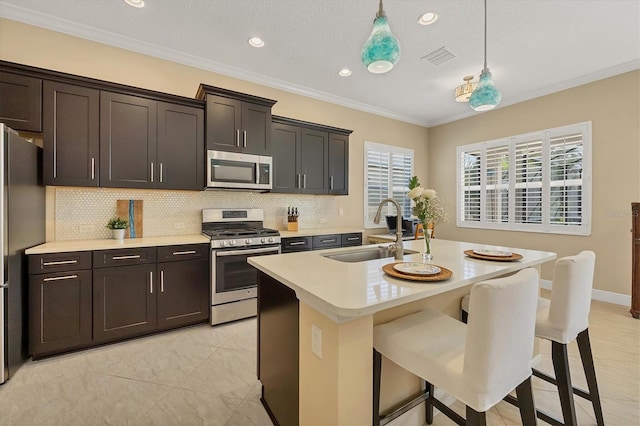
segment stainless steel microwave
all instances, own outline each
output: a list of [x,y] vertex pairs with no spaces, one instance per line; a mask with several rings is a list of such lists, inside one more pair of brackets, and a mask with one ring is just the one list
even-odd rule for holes
[[230,152],[207,150],[207,188],[214,189],[239,189],[258,190],[267,191],[272,189],[272,157]]

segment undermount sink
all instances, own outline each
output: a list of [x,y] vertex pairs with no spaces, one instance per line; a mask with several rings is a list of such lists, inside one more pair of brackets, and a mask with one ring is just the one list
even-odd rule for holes
[[[394,257],[396,251],[388,247],[384,246],[382,247],[378,247],[354,250],[350,251],[333,254],[327,254],[321,255],[327,258],[343,262],[350,262],[350,263],[367,261],[380,259]],[[405,255],[418,253],[417,251],[405,249],[404,252]]]

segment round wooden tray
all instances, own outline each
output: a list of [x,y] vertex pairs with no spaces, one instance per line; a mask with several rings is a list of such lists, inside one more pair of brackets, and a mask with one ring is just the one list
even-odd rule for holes
[[408,280],[426,282],[441,281],[449,279],[452,275],[452,271],[448,269],[438,265],[433,266],[438,266],[441,270],[440,273],[432,275],[423,276],[419,275],[413,275],[402,273],[393,268],[395,264],[402,263],[407,263],[405,262],[396,262],[387,264],[382,267],[383,271],[387,274],[394,277]]
[[477,254],[472,250],[464,250],[464,254],[470,257],[484,260],[499,261],[515,261],[519,260],[523,258],[523,256],[517,253],[512,253],[512,255],[507,257],[508,256],[494,256]]

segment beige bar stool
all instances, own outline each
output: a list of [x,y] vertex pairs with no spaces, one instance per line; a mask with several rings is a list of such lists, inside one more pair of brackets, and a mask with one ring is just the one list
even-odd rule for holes
[[[592,402],[597,425],[604,425],[603,416],[588,332],[588,320],[595,263],[595,254],[591,251],[584,251],[576,255],[558,259],[555,265],[551,299],[538,298],[538,313],[536,323],[536,337],[550,340],[552,344],[552,360],[554,368],[555,378],[533,368],[533,375],[557,386],[561,404],[564,423],[538,410],[538,417],[548,423],[556,425],[576,425],[577,421],[573,393]],[[573,387],[571,383],[567,346],[573,339],[577,341],[589,392]],[[463,322],[468,310],[470,297],[466,295],[461,304]],[[518,400],[507,398],[508,402],[516,404]]]
[[387,424],[389,416],[379,417],[381,362],[382,355],[427,382],[425,402],[427,423],[432,424],[434,407],[459,424],[465,424],[465,420],[443,403],[434,397],[434,387],[441,388],[454,397],[466,404],[466,425],[486,425],[486,411],[515,389],[520,401],[520,411],[523,424],[529,425],[537,423],[531,384],[531,360],[533,349],[538,283],[538,272],[534,269],[528,268],[508,277],[491,280],[475,284],[471,291],[473,298],[470,304],[470,323],[466,325],[455,319],[439,312],[428,310],[421,311],[374,327],[374,372],[373,425]]

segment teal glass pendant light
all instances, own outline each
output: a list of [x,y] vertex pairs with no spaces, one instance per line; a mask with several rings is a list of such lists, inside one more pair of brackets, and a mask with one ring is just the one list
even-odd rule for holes
[[364,66],[372,73],[378,74],[385,73],[391,70],[398,61],[400,57],[400,46],[398,41],[392,33],[383,9],[383,5],[382,0],[379,1],[379,10],[374,21],[371,34],[363,46],[361,59]]
[[501,94],[492,80],[492,76],[487,66],[487,35],[487,17],[486,6],[487,0],[484,0],[484,67],[480,75],[478,85],[469,98],[469,104],[472,109],[476,111],[487,111],[496,107],[501,102]]

